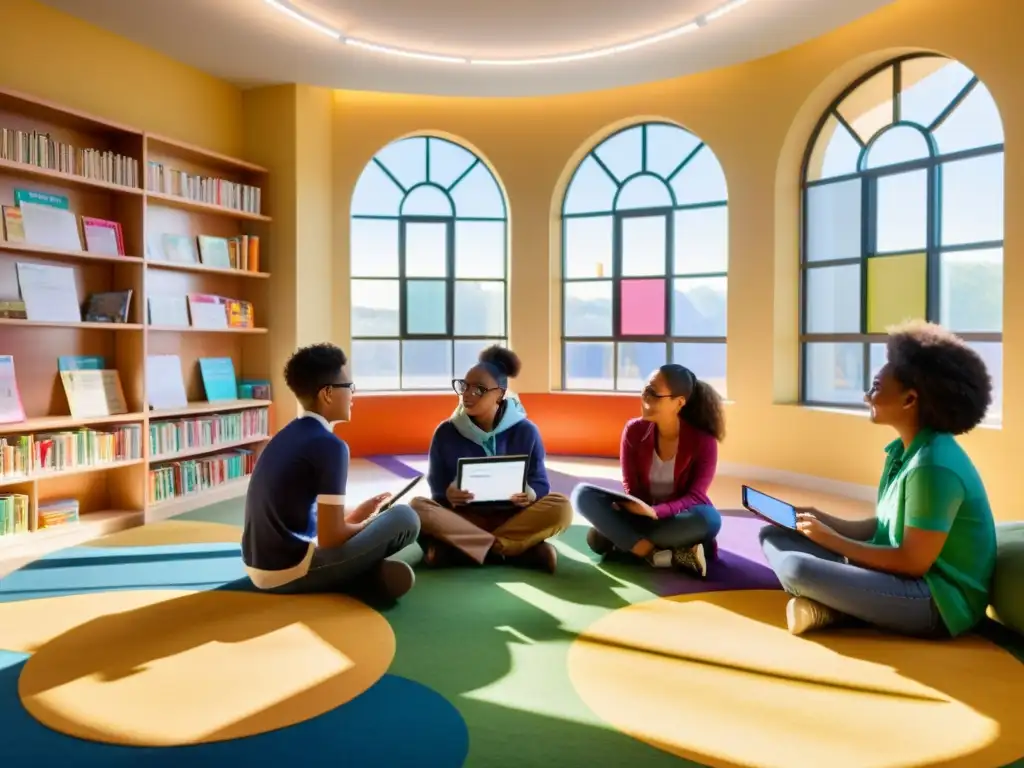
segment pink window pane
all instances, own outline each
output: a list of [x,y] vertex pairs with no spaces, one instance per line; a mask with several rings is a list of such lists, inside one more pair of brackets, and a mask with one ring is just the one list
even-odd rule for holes
[[620,334],[628,336],[665,335],[665,317],[666,287],[664,279],[634,279],[622,281],[620,285],[621,312],[620,317]]

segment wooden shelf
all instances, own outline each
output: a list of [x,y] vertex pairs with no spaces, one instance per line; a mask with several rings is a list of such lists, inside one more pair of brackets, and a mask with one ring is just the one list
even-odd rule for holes
[[149,411],[149,421],[160,419],[180,417],[190,417],[213,413],[246,410],[252,408],[269,407],[272,401],[255,399],[241,399],[237,400],[216,402],[200,401],[189,403],[185,408],[159,409]]
[[[149,297],[209,293],[251,303],[255,320],[266,318],[271,297],[270,274],[146,259],[147,246],[162,234],[194,239],[201,235],[230,239],[247,236],[259,238],[261,267],[273,267],[265,249],[273,240],[271,217],[145,189],[149,181],[149,162],[162,164],[166,170],[258,188],[266,206],[267,168],[168,137],[149,133],[0,87],[0,126],[45,135],[77,150],[109,151],[136,161],[139,186],[130,187],[0,158],[0,205],[13,205],[16,188],[63,196],[77,219],[86,216],[120,223],[126,256],[111,256],[87,251],[57,249],[0,240],[0,299],[20,296],[15,263],[22,260],[70,266],[80,302],[95,293],[132,290],[130,323],[64,322],[0,318],[0,354],[12,354],[22,403],[27,413],[42,414],[14,424],[0,424],[0,436],[27,435],[91,427],[103,429],[129,424],[141,425],[143,445],[149,445],[148,425],[159,419],[191,418],[270,407],[272,401],[251,399],[207,403],[197,360],[205,358],[231,358],[238,380],[269,380],[273,370],[266,327],[209,329],[146,324]],[[201,492],[155,504],[149,502],[150,470],[177,460],[208,457],[249,447],[257,457],[269,438],[262,436],[143,458],[0,479],[0,489],[29,495],[34,525],[39,503],[50,498],[76,498],[80,505],[80,522],[0,539],[0,576],[12,566],[94,537],[244,495],[250,478],[244,477]],[[129,413],[82,419],[58,412],[67,409],[56,364],[59,356],[101,356],[120,376]],[[148,410],[147,399],[155,384],[146,380],[147,355],[178,355],[189,404],[183,408]]]
[[173,462],[192,457],[217,453],[269,441],[269,436],[263,435],[228,442],[224,442],[214,445],[191,447],[171,454],[151,455],[148,460],[152,464]]
[[31,256],[36,256],[64,260],[90,262],[107,262],[137,264],[145,263],[143,258],[130,256],[114,256],[92,253],[85,251],[70,251],[54,249],[23,243],[12,242],[0,239],[0,250],[21,253]]
[[139,412],[104,416],[100,417],[76,418],[72,416],[51,416],[31,418],[21,422],[0,424],[0,434],[12,434],[16,435],[70,429],[87,426],[137,422],[141,422],[146,418],[146,414]]
[[43,472],[37,471],[23,477],[0,477],[0,487],[71,477],[79,475],[95,473],[143,464],[145,460],[140,458],[94,465],[76,467],[69,469]]
[[190,326],[162,326],[148,325],[147,328],[150,332],[200,333],[215,334],[227,334],[231,333],[240,334],[266,334],[269,329],[260,327],[250,328],[205,328]]
[[0,172],[30,178],[37,178],[48,182],[104,190],[120,194],[139,196],[143,195],[144,190],[140,189],[56,171],[24,163],[0,159]]
[[269,222],[273,220],[268,216],[189,199],[180,196],[151,191],[146,191],[147,201],[193,211],[218,214],[244,220],[264,222]]
[[245,495],[249,485],[250,477],[246,476],[197,493],[171,499],[148,505],[145,514],[145,522],[150,523],[166,519],[197,509]]
[[255,164],[205,149],[161,135],[153,134],[147,134],[147,142],[150,150],[162,154],[170,154],[192,162],[202,163],[227,170],[233,170],[259,174],[267,174],[267,169]]
[[166,270],[223,275],[238,277],[265,279],[270,277],[270,273],[227,268],[210,267],[200,264],[184,264],[150,259],[145,261],[147,267],[152,268]]
[[97,537],[142,524],[144,520],[144,513],[140,510],[104,510],[80,515],[78,522],[10,536],[0,536],[0,558],[6,559],[21,556],[31,555],[37,557],[47,552],[78,544]]
[[135,323],[114,323],[92,322],[35,321],[11,318],[0,318],[0,325],[11,326],[22,326],[28,328],[56,328],[113,331],[135,331],[142,330],[144,325]]

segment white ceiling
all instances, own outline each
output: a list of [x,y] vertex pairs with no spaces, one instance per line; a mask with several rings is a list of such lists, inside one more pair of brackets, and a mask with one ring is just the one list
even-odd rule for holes
[[[585,91],[651,81],[724,66],[768,55],[825,33],[894,0],[752,0],[694,32],[615,55],[572,62],[495,67],[408,59],[361,49],[330,38],[277,11],[264,0],[40,0],[49,5],[244,87],[289,82],[359,90],[455,95],[521,96]],[[500,59],[562,55],[625,43],[676,27],[721,5],[724,0],[290,0],[293,6],[347,36],[391,47],[458,57]]]

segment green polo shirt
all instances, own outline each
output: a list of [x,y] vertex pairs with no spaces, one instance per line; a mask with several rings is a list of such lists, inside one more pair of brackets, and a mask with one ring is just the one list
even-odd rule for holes
[[887,458],[880,485],[876,513],[878,525],[872,544],[896,547],[901,545],[906,527],[947,533],[947,539],[936,561],[924,576],[943,621],[952,635],[958,635],[974,627],[983,618],[988,604],[996,554],[995,524],[983,482],[967,454],[951,434],[921,431],[906,450],[899,438],[886,447]]

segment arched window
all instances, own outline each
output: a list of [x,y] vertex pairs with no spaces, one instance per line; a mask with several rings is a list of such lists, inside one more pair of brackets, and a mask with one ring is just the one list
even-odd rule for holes
[[565,195],[562,214],[563,284],[563,389],[639,391],[651,370],[669,361],[682,362],[725,394],[728,237],[727,189],[723,171],[714,153],[693,134],[673,124],[647,123],[630,127],[607,138],[588,153],[573,175]]
[[965,65],[937,55],[915,55],[895,60],[866,74],[846,91],[823,116],[805,158],[802,260],[802,400],[808,404],[858,406],[875,372],[885,362],[886,327],[910,319],[927,319],[941,324],[965,338],[987,362],[996,388],[988,419],[999,419],[1002,403],[1003,206],[1004,140],[999,112],[989,91]]
[[507,210],[504,195],[491,171],[474,153],[446,139],[422,136],[398,140],[380,150],[365,167],[354,189],[351,211],[351,350],[353,373],[361,390],[437,390],[450,388],[453,377],[462,375],[475,362],[478,352],[489,344],[505,342],[507,335]]

